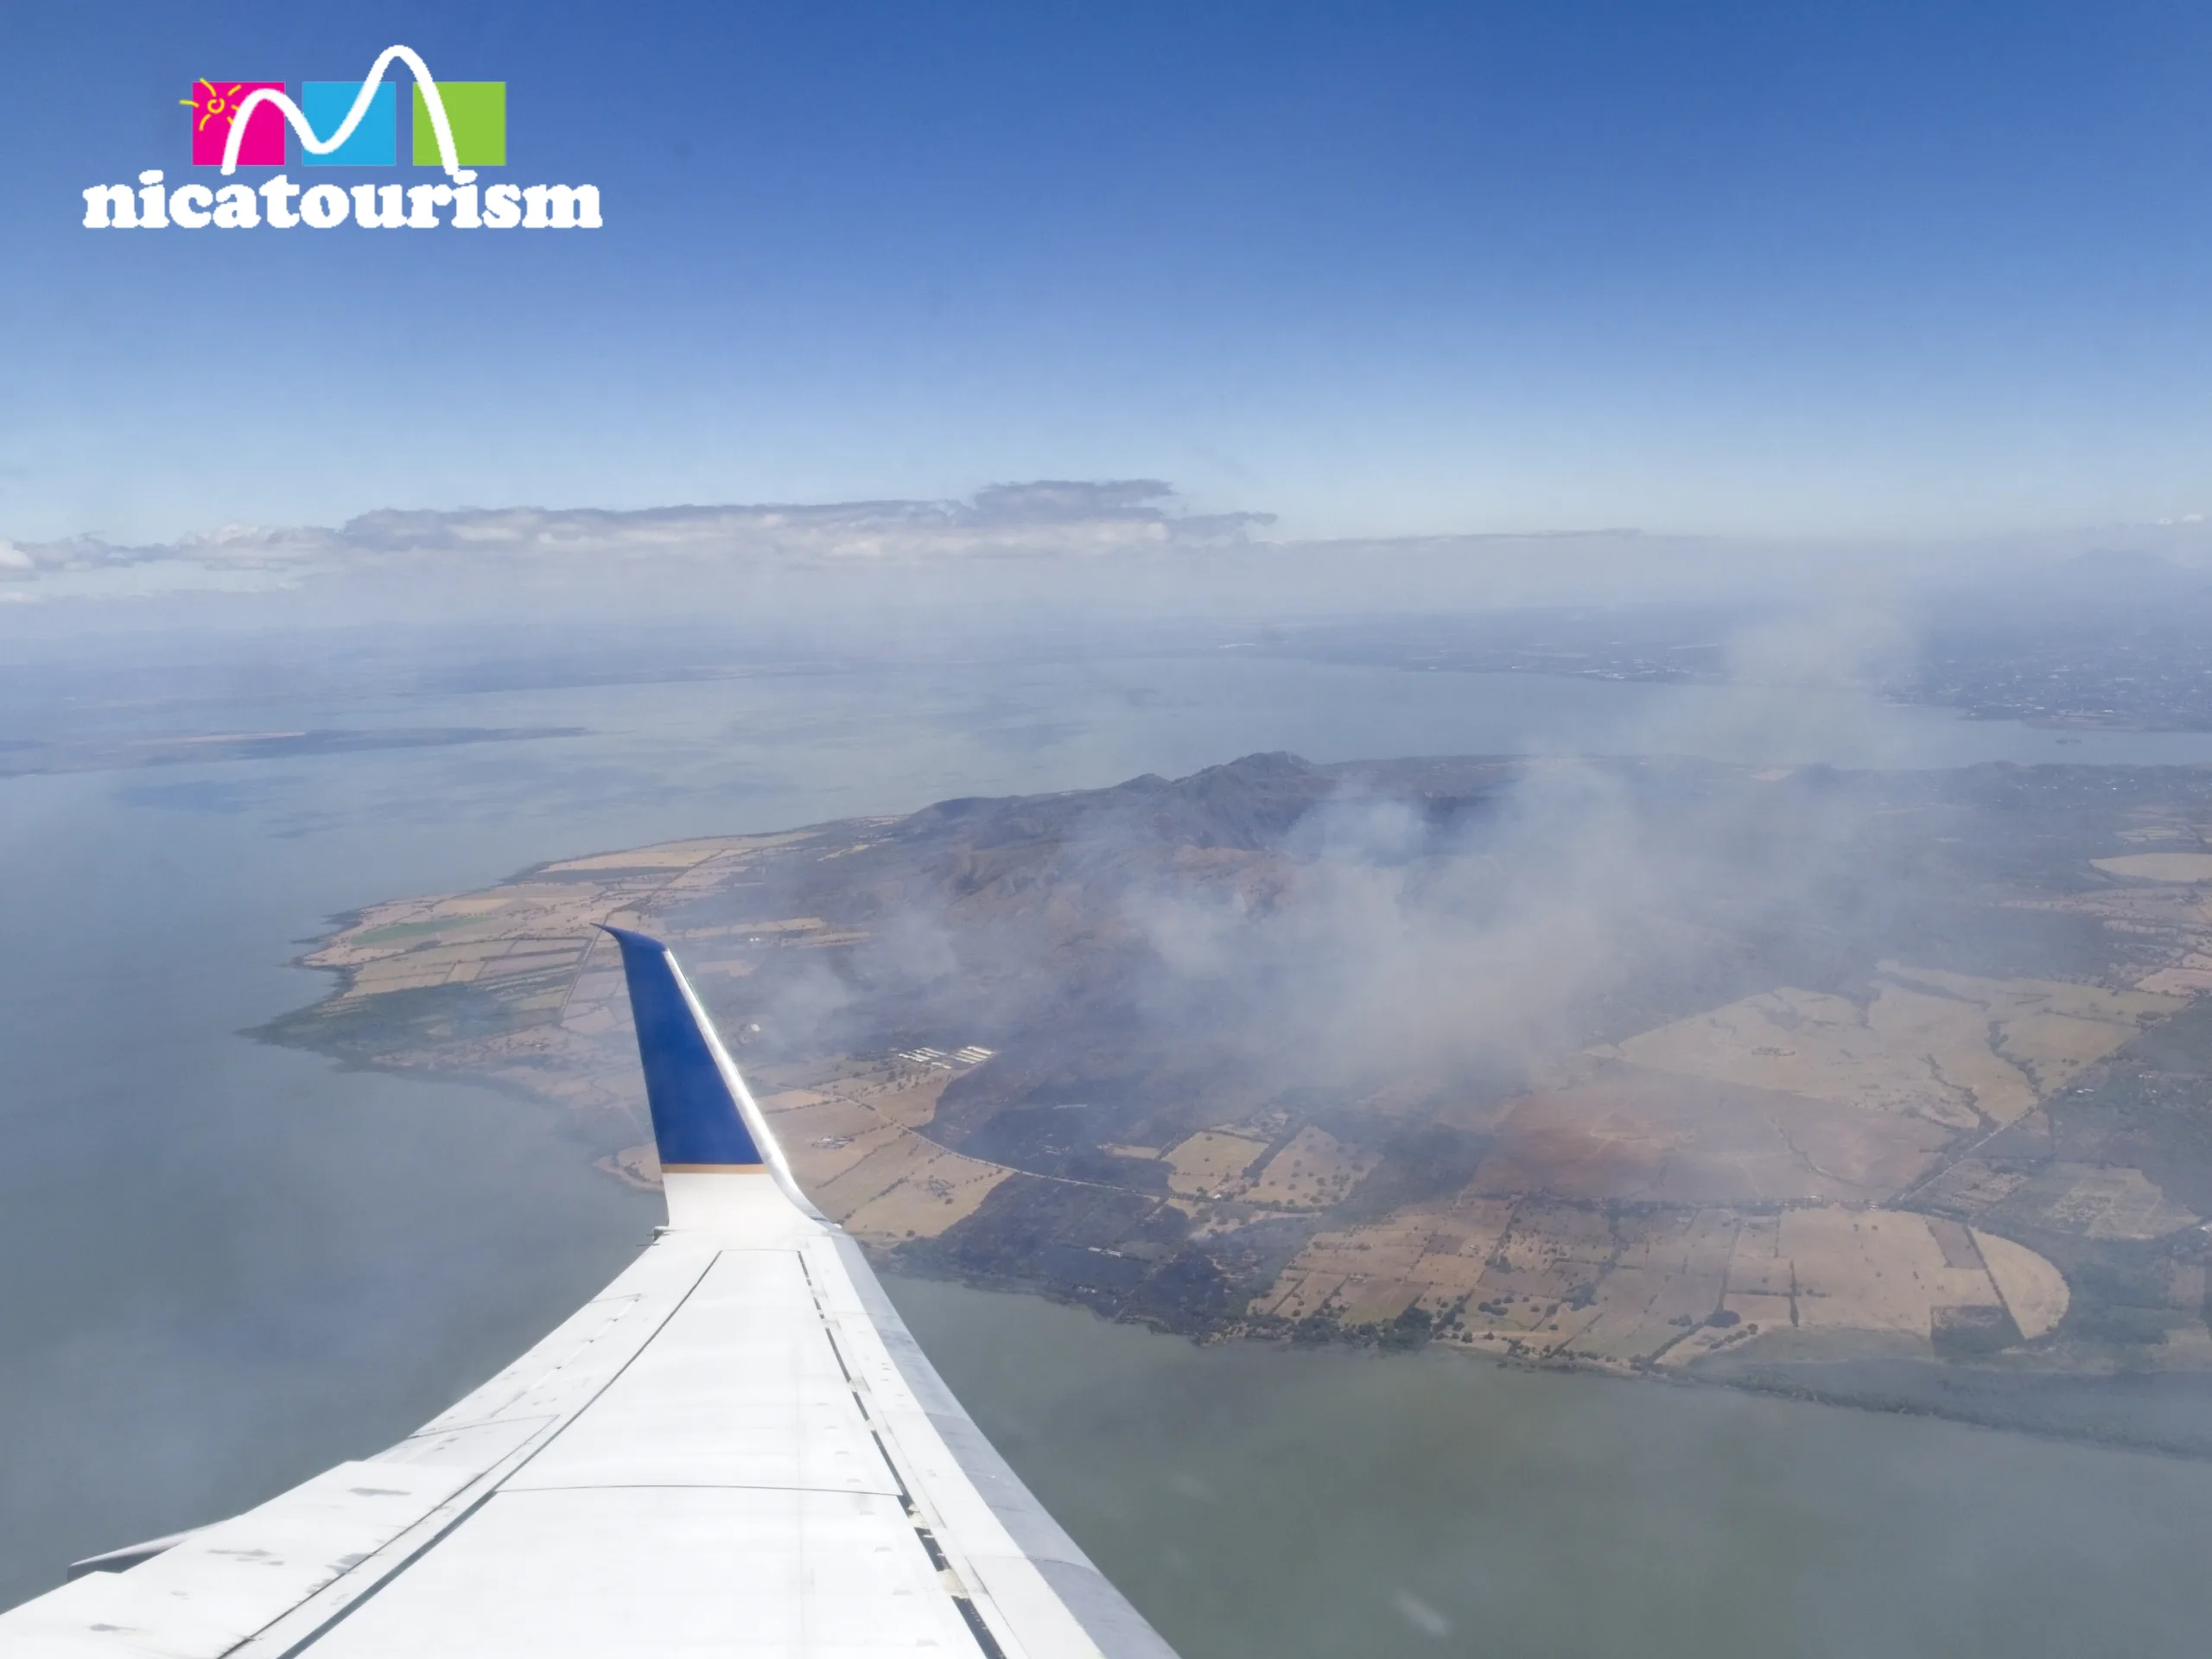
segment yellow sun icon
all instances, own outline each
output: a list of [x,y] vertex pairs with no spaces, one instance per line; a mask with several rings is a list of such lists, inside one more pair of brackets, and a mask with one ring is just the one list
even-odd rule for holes
[[192,98],[179,101],[181,105],[194,108],[197,113],[195,130],[204,131],[212,122],[221,121],[226,124],[238,110],[244,83],[232,83],[221,86],[203,79],[198,83]]

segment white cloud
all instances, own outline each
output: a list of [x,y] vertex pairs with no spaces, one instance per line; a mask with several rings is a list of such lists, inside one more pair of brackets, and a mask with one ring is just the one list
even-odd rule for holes
[[336,527],[226,524],[154,545],[121,546],[89,535],[42,543],[0,540],[0,586],[92,601],[146,594],[288,594],[289,616],[444,616],[483,610],[503,615],[647,616],[676,608],[753,616],[806,605],[847,613],[863,604],[904,616],[931,606],[971,619],[1046,606],[1070,629],[1112,613],[1289,617],[1680,600],[1727,602],[1782,592],[1887,593],[1948,582],[1986,581],[2074,557],[2089,537],[2193,568],[2212,567],[2212,525],[2195,519],[1942,544],[1819,543],[1643,534],[1631,529],[1308,540],[1268,540],[1271,514],[1190,512],[1165,482],[1142,479],[1001,483],[965,499],[668,506],[638,510],[525,507],[372,511]]
[[1102,558],[1243,543],[1250,528],[1272,522],[1265,514],[1195,515],[1175,511],[1170,486],[1150,480],[1100,482],[1055,481],[991,486],[969,501],[883,500],[823,505],[679,506],[631,511],[522,507],[448,511],[379,510],[334,529],[232,524],[152,546],[115,546],[88,537],[22,547],[0,542],[0,567],[39,573],[178,562],[212,569],[339,569],[454,557],[536,567],[575,563],[594,569],[629,562],[802,567],[928,563],[948,560]]

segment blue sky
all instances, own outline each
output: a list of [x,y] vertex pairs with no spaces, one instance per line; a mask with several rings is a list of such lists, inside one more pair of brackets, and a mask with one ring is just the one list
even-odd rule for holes
[[[1300,536],[1586,527],[1821,536],[1960,534],[2142,520],[2212,508],[2211,11],[2178,5],[940,5],[17,6],[3,29],[16,88],[0,188],[0,537],[158,539],[228,522],[329,524],[376,506],[594,505],[959,495],[995,481],[1043,477],[1169,479],[1199,510],[1271,510]],[[598,183],[607,227],[588,234],[90,232],[79,191],[156,166],[190,177],[182,98],[194,78],[346,79],[394,40],[417,48],[441,78],[508,81],[509,180]]]

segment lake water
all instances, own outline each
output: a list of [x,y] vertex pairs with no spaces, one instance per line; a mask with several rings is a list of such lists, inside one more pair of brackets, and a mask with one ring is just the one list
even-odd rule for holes
[[2071,1656],[2198,1652],[2212,1593],[2200,1580],[2212,1467],[1911,1418],[1821,1407],[1700,1388],[1512,1370],[1459,1355],[1385,1356],[1240,1344],[1205,1349],[1035,1300],[911,1281],[893,1284],[894,1298],[953,1387],[1046,1503],[1186,1656],[1468,1654],[1573,1656]]
[[[285,963],[330,914],[383,898],[483,884],[537,860],[686,835],[766,830],[969,794],[1093,785],[1285,747],[1314,759],[1540,749],[1693,753],[1728,760],[1948,766],[1979,760],[2212,763],[2212,734],[2052,734],[1833,697],[1289,664],[1221,654],[1007,666],[978,664],[480,692],[257,687],[117,707],[0,705],[0,740],[86,728],[167,730],[579,726],[585,736],[0,779],[0,1603],[46,1588],[70,1558],[218,1516],[406,1432],[519,1351],[630,1259],[658,1205],[594,1173],[556,1116],[474,1087],[346,1071],[236,1034],[319,994],[321,982]],[[2194,1567],[2212,1510],[2212,1467],[1707,1390],[1503,1371],[1463,1359],[1194,1346],[1027,1299],[906,1284],[895,1293],[956,1389],[1046,1500],[1185,1654],[1496,1653],[2031,1654],[2177,1649],[2212,1621],[2212,1585]]]

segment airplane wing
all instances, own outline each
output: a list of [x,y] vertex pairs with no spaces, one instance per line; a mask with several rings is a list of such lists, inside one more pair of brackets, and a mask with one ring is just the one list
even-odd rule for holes
[[0,1659],[287,1659],[656,1656],[985,1656],[987,1659],[1174,1659],[1166,1644],[1101,1575],[992,1449],[917,1347],[854,1243],[806,1200],[696,995],[663,944],[639,933],[609,929],[621,947],[670,1213],[636,1264],[514,1364],[397,1446],[327,1471],[233,1519],[78,1564],[70,1583],[0,1616]]

